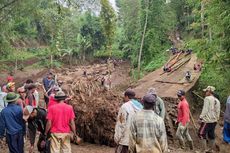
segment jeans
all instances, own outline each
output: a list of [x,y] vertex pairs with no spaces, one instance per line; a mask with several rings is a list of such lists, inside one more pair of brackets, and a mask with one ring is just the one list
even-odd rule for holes
[[18,132],[18,133],[13,135],[7,134],[6,136],[9,149],[9,152],[12,153],[24,153],[24,143],[23,132]]
[[4,121],[1,115],[1,111],[0,114],[0,137],[5,135],[5,126]]

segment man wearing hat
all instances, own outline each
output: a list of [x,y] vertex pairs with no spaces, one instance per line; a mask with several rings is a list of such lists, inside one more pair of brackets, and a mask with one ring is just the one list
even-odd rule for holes
[[155,109],[154,110],[156,114],[157,114],[164,119],[165,119],[165,108],[164,101],[158,96],[157,95],[156,89],[154,88],[149,88],[148,92],[146,93],[149,94],[147,93],[151,94],[156,95],[157,99],[156,100]]
[[4,123],[3,123],[6,130],[6,136],[10,153],[22,153],[24,152],[23,147],[24,149],[24,138],[23,140],[24,131],[25,127],[23,119],[23,111],[20,106],[17,105],[16,102],[19,97],[19,95],[12,92],[10,92],[4,97],[4,101],[8,103],[7,107],[3,109],[1,113]]
[[[212,152],[215,146],[215,128],[220,115],[220,103],[218,99],[214,97],[214,95],[215,87],[211,86],[209,86],[205,89],[202,90],[205,92],[205,97],[202,112],[199,120],[201,124],[200,127],[199,132],[198,134],[202,142],[203,146],[203,151],[210,152]],[[207,148],[207,137],[208,139],[210,144],[210,148]]]
[[130,132],[129,131],[130,136],[129,147],[129,153],[166,153],[168,150],[167,136],[166,134],[165,125],[163,119],[154,112],[154,107],[156,100],[156,96],[152,94],[148,94],[143,97],[144,109],[136,113],[131,121]]
[[177,121],[175,122],[179,125],[178,126],[177,130],[176,135],[178,139],[182,149],[185,149],[185,141],[186,139],[188,143],[191,150],[193,150],[193,142],[191,136],[190,136],[188,128],[190,120],[190,113],[189,104],[186,99],[185,96],[185,91],[181,90],[180,89],[177,93],[178,98],[180,101],[177,107],[178,111]]
[[76,131],[74,119],[75,117],[74,111],[72,106],[65,103],[64,102],[64,101],[67,97],[63,91],[58,91],[55,95],[54,97],[58,103],[48,108],[47,120],[45,135],[47,135],[50,129],[51,135],[51,145],[50,150],[51,148],[51,153],[63,152],[67,153],[71,153],[70,136],[70,132],[72,131],[75,137],[76,135]]
[[135,101],[135,93],[133,90],[129,89],[127,89],[124,94],[124,99],[125,103],[123,104],[119,110],[116,123],[115,130],[114,139],[117,144],[116,151],[114,152],[119,153],[128,153],[129,141],[129,133],[130,123],[131,119],[136,112],[140,111],[143,107],[136,99]]

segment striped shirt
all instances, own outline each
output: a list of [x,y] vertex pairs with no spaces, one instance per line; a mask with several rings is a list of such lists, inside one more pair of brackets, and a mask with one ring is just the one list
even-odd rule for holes
[[163,119],[151,110],[141,110],[139,113],[138,111],[131,122],[130,133],[129,149],[130,153],[163,153],[167,152],[168,149],[167,138],[165,127]]

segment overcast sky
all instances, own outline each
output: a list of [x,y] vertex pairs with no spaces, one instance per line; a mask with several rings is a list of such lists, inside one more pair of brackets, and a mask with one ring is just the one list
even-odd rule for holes
[[116,12],[118,11],[118,7],[117,9],[115,0],[109,0]]

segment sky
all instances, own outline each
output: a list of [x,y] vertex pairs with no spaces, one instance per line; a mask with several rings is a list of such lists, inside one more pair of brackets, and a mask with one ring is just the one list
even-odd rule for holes
[[118,8],[117,8],[115,0],[109,0],[109,1],[116,12],[118,12]]

